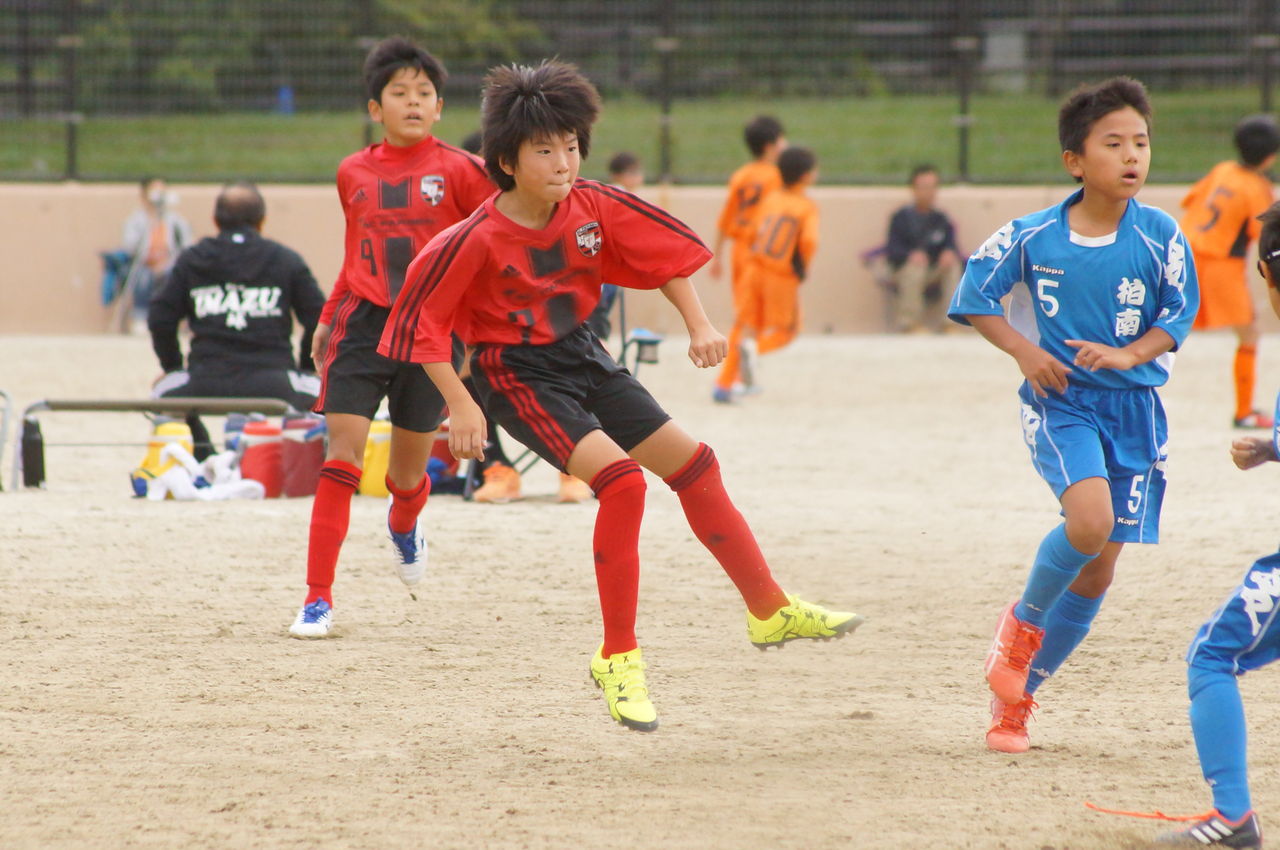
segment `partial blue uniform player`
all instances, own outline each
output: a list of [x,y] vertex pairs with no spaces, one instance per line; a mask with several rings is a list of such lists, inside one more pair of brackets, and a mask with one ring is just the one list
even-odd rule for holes
[[1060,501],[1065,521],[1047,535],[1038,550],[1023,595],[1004,609],[985,668],[994,697],[987,746],[998,751],[1020,753],[1030,748],[1026,727],[1039,685],[1055,672],[1087,634],[1111,580],[1118,555],[1125,542],[1157,543],[1167,456],[1167,422],[1156,389],[1168,380],[1176,349],[1188,334],[1198,305],[1198,288],[1186,241],[1170,215],[1133,199],[1149,168],[1148,103],[1138,82],[1120,78],[1074,93],[1063,106],[1059,124],[1066,168],[1085,185],[1060,204],[1015,220],[995,232],[970,259],[948,312],[951,320],[972,325],[991,342],[1014,357],[1026,378],[1019,391],[1022,432],[1035,468]]
[[[1261,829],[1253,809],[1247,775],[1246,724],[1237,678],[1280,658],[1280,552],[1261,558],[1249,567],[1240,583],[1196,634],[1187,653],[1190,720],[1203,775],[1211,787],[1214,810],[1185,829],[1161,836],[1161,842],[1188,846],[1217,845],[1239,848],[1262,847]],[[1259,217],[1264,222],[1259,241],[1259,271],[1268,284],[1267,290],[1273,310],[1280,315],[1280,204],[1275,204]],[[1246,470],[1280,459],[1280,429],[1273,428],[1271,438],[1247,437],[1232,441],[1231,455],[1238,468]],[[1275,411],[1280,418],[1280,397]]]

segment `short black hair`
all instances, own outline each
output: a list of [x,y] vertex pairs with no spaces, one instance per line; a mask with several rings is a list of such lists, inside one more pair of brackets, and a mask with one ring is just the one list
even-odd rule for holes
[[1242,162],[1248,166],[1257,166],[1280,149],[1280,130],[1275,119],[1268,115],[1255,115],[1246,118],[1239,122],[1234,131],[1234,142]]
[[554,60],[545,60],[537,66],[509,65],[495,67],[485,76],[482,105],[482,129],[486,170],[501,191],[508,191],[515,187],[515,179],[501,168],[503,163],[512,166],[517,162],[521,146],[527,141],[571,133],[576,134],[580,156],[584,161],[589,154],[591,130],[600,110],[600,97],[594,86],[574,65]]
[[789,187],[795,185],[816,167],[816,156],[810,149],[802,147],[789,147],[780,154],[777,164],[784,186]]
[[918,177],[924,174],[929,174],[940,175],[939,169],[931,163],[922,163],[915,166],[909,174],[908,185],[913,185]]
[[771,116],[761,115],[751,120],[744,128],[744,140],[752,155],[757,158],[763,154],[765,147],[778,141],[784,134],[784,129],[779,120]]
[[265,217],[265,202],[256,185],[248,181],[233,181],[223,186],[216,200],[214,215],[215,222],[220,231],[234,230],[260,227]]
[[475,130],[462,139],[459,146],[464,150],[475,155],[479,155],[481,151],[483,143],[483,138],[480,130]]
[[144,193],[151,183],[163,179],[157,175],[149,174],[142,177],[139,182],[139,187]]
[[628,151],[621,151],[613,156],[609,161],[608,168],[610,175],[620,175],[636,169],[640,166],[640,161],[637,155]]
[[448,75],[443,63],[428,52],[403,36],[393,36],[377,43],[370,51],[365,60],[363,71],[367,94],[370,100],[381,102],[382,91],[395,74],[405,68],[417,69],[425,73],[431,81],[439,97],[443,97],[443,89]]
[[1271,206],[1257,218],[1263,223],[1258,242],[1258,253],[1260,262],[1266,265],[1270,272],[1272,285],[1280,289],[1280,201]]
[[1141,82],[1126,76],[1117,76],[1098,84],[1080,86],[1067,97],[1060,109],[1058,119],[1058,131],[1061,150],[1083,153],[1085,139],[1094,125],[1104,116],[1126,107],[1131,107],[1141,115],[1150,129],[1152,110],[1145,87]]

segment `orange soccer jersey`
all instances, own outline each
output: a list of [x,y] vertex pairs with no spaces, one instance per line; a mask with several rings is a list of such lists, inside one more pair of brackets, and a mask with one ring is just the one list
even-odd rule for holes
[[733,241],[732,264],[732,278],[736,292],[747,263],[747,256],[755,234],[754,227],[760,203],[764,197],[781,187],[781,177],[776,164],[756,160],[741,167],[731,176],[728,187],[728,195],[717,224],[720,232]]
[[1194,327],[1200,329],[1245,325],[1253,320],[1254,310],[1247,283],[1245,257],[1249,243],[1259,237],[1261,226],[1256,217],[1271,205],[1273,197],[1271,183],[1263,174],[1233,161],[1225,161],[1217,165],[1203,178],[1194,185],[1182,201],[1184,212],[1180,225],[1192,249],[1201,291],[1201,303]]
[[799,323],[798,290],[817,246],[818,234],[818,212],[816,204],[800,190],[780,190],[766,196],[759,206],[754,238],[750,246],[741,288],[735,301],[738,323],[761,332],[757,343],[761,353],[787,345],[795,335]]

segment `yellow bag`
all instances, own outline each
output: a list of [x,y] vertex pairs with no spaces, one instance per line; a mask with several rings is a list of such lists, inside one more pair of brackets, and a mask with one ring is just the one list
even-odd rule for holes
[[389,494],[385,481],[389,463],[391,431],[392,427],[390,422],[385,420],[373,420],[371,425],[364,453],[362,474],[358,489],[359,494],[386,498]]
[[130,473],[134,494],[140,497],[147,495],[147,482],[156,478],[177,463],[171,458],[167,458],[162,462],[159,455],[166,445],[179,442],[189,453],[193,451],[193,440],[190,428],[185,422],[169,421],[157,424],[147,444],[147,452],[141,464]]

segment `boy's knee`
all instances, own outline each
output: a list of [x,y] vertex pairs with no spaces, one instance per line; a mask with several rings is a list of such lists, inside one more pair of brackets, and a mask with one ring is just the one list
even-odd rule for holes
[[1212,684],[1234,679],[1236,675],[1235,665],[1233,661],[1219,656],[1214,653],[1197,650],[1189,660],[1187,675],[1189,697],[1193,699],[1202,691]]
[[1067,517],[1066,530],[1068,539],[1072,546],[1082,553],[1089,554],[1099,553],[1108,541],[1114,528],[1114,518],[1109,511],[1092,511]]

